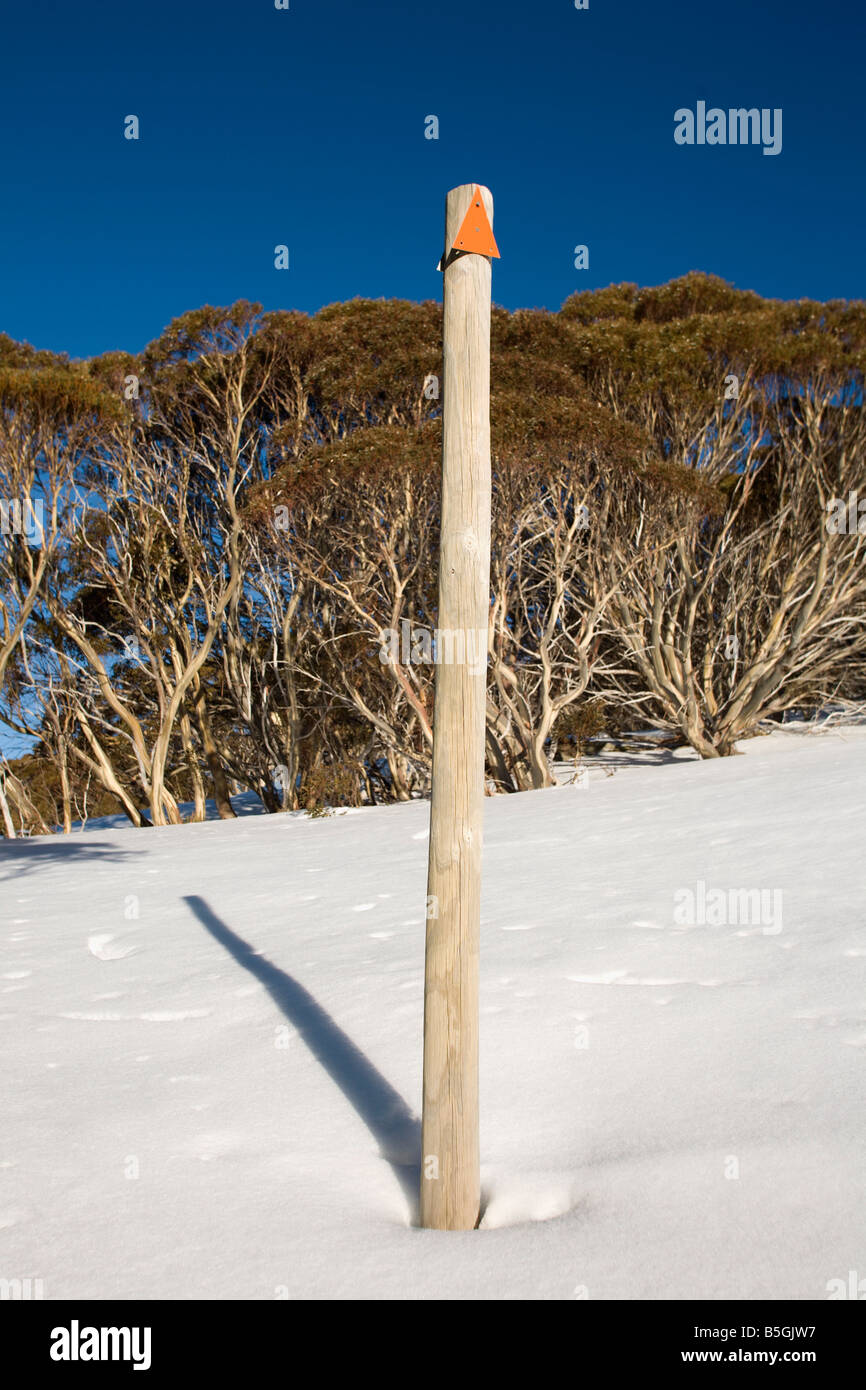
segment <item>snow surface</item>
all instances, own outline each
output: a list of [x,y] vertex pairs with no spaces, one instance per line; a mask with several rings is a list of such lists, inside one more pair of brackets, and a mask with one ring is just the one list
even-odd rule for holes
[[[742,744],[743,756],[707,763],[671,753],[594,762],[588,783],[486,801],[481,1004],[484,1227],[468,1234],[425,1232],[412,1225],[418,1164],[427,803],[371,808],[321,819],[285,814],[146,831],[116,827],[0,845],[0,1033],[4,1118],[0,1140],[0,1277],[42,1279],[46,1298],[824,1299],[829,1279],[866,1275],[863,1072],[866,1055],[866,933],[863,928],[866,730],[851,728],[809,738],[783,731]],[[675,893],[710,888],[782,890],[783,926],[769,933],[759,921],[685,925],[675,919]]]

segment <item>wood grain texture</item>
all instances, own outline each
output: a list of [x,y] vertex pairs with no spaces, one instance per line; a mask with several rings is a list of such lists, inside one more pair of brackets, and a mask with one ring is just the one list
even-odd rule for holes
[[[449,259],[446,251],[443,334],[443,459],[438,628],[453,633],[456,651],[464,643],[465,660],[436,666],[428,900],[439,913],[427,920],[425,974],[421,1206],[421,1225],[439,1229],[473,1229],[478,1221],[480,1202],[478,1107],[478,989],[485,724],[486,648],[489,602],[491,480],[489,411],[491,291],[491,263],[480,254],[460,254]],[[446,249],[452,245],[477,185],[467,184],[450,191],[446,200]],[[481,662],[469,663],[469,633],[483,633]],[[493,196],[480,189],[492,226]]]

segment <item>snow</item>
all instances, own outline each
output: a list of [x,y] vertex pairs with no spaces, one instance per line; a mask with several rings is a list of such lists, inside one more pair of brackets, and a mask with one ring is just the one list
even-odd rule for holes
[[[863,919],[866,729],[851,727],[812,737],[783,730],[742,744],[742,756],[702,764],[686,754],[604,755],[593,761],[587,783],[485,801],[481,1011],[483,1229],[467,1233],[424,1232],[412,1224],[418,1155],[428,805],[416,802],[317,819],[285,814],[137,832],[121,822],[0,846],[0,1035],[4,1120],[0,1142],[0,1276],[42,1278],[47,1298],[824,1299],[828,1281],[866,1270],[863,1085],[866,1038],[866,934]],[[782,929],[755,918],[712,925],[676,920],[678,892],[782,891]]]

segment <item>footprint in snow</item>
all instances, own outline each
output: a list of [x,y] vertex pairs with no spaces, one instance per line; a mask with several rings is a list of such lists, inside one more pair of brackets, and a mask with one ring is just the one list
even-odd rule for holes
[[628,974],[627,970],[621,969],[607,972],[600,975],[567,975],[565,978],[571,982],[586,984],[610,984],[622,979]]
[[202,1018],[210,1015],[211,1011],[207,1009],[191,1009],[193,1010],[169,1011],[149,1011],[138,1016],[142,1021],[164,1022],[171,1022]]
[[30,1213],[21,1209],[5,1209],[0,1212],[0,1229],[7,1229],[18,1224],[22,1221],[26,1221],[29,1217]]
[[693,983],[700,987],[714,988],[721,984],[721,980],[697,981],[692,982],[685,979],[665,977],[631,977],[627,970],[619,969],[596,975],[569,975],[565,977],[570,981],[583,984],[620,985],[629,985],[649,987],[669,987]]
[[114,944],[115,939],[113,934],[96,934],[88,937],[88,948],[92,955],[98,959],[105,961],[124,958],[136,952],[139,948],[133,945],[125,946]]
[[243,1145],[240,1139],[236,1134],[228,1132],[217,1132],[197,1136],[190,1147],[194,1147],[197,1151],[197,1156],[201,1162],[206,1162],[232,1154],[242,1149]]
[[113,1022],[124,1021],[124,1016],[118,1013],[103,1011],[92,1011],[88,1012],[78,1011],[65,1011],[57,1015],[61,1018],[77,1021],[109,1021]]

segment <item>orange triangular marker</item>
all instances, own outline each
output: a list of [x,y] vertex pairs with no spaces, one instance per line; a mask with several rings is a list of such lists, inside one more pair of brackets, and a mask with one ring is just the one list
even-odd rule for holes
[[453,244],[453,249],[461,251],[478,253],[487,256],[501,258],[483,202],[479,187],[476,185],[472,200]]

